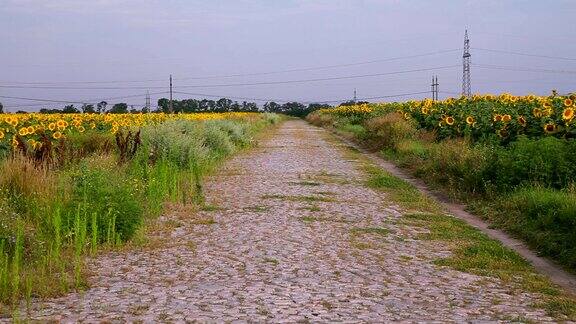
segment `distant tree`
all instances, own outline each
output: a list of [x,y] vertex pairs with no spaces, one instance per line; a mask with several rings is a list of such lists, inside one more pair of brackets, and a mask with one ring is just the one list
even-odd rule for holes
[[266,102],[263,107],[264,111],[267,112],[273,113],[277,113],[281,112],[282,105],[279,104],[275,102]]
[[165,113],[169,113],[169,99],[165,98],[160,98],[162,99],[159,99],[157,103],[158,103],[158,111],[164,112]]
[[62,113],[62,110],[58,109],[51,109],[43,108],[38,111],[42,114],[51,114]]
[[118,104],[114,104],[113,107],[107,112],[110,113],[115,114],[128,113],[128,105],[125,103],[116,103]]
[[19,110],[15,112],[17,113],[15,114],[27,114],[28,112],[27,111]]
[[199,110],[199,104],[197,100],[195,99],[185,99],[180,102],[180,106],[181,112],[187,113],[191,113],[196,112]]
[[222,98],[216,101],[216,111],[219,112],[227,112],[231,110],[231,107],[233,103],[232,100],[226,98]]
[[96,111],[94,107],[94,105],[90,104],[83,104],[83,106],[81,108],[82,112],[85,113],[95,113]]
[[[141,110],[135,108],[131,108],[130,111],[131,114],[137,114],[141,112]],[[145,109],[144,107],[143,109]]]
[[0,101],[0,114],[3,113],[4,113],[3,107],[4,108],[2,103]]
[[97,112],[99,113],[103,113],[106,111],[106,107],[108,104],[106,101],[102,101],[97,104]]
[[73,113],[79,113],[80,111],[72,105],[66,105],[62,111],[64,113],[68,113],[66,114]]
[[357,105],[368,104],[368,102],[364,101],[355,101],[351,100],[340,104],[340,106],[352,106]]

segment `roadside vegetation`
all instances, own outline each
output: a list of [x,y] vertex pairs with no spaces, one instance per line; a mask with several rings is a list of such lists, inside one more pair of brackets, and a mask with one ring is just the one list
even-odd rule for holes
[[100,115],[0,115],[3,125],[3,156],[0,161],[0,313],[9,311],[23,298],[28,301],[33,297],[55,296],[85,286],[84,257],[104,250],[118,247],[140,236],[147,221],[163,213],[166,202],[203,205],[202,179],[224,159],[238,150],[252,145],[256,134],[279,120],[279,116],[271,114],[230,113],[226,114],[171,115],[117,115],[113,117]]
[[306,117],[311,123],[333,129],[364,146],[375,151],[421,178],[431,185],[468,204],[471,211],[488,220],[496,227],[501,228],[522,239],[542,254],[556,260],[572,272],[576,272],[576,152],[574,106],[574,96],[518,97],[506,94],[499,96],[476,96],[472,98],[449,99],[435,103],[429,100],[413,102],[351,106],[320,110]]

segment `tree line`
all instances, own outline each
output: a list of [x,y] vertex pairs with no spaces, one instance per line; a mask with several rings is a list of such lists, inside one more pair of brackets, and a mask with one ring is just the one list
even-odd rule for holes
[[[68,105],[61,109],[55,108],[42,108],[39,112],[44,114],[65,113],[109,113],[113,114],[128,113],[156,113],[160,112],[169,113],[222,112],[261,112],[280,113],[298,117],[303,117],[314,111],[319,109],[332,107],[331,105],[323,103],[315,103],[305,104],[298,102],[287,102],[282,104],[274,102],[267,102],[260,106],[257,103],[244,101],[240,102],[226,98],[222,98],[217,100],[203,99],[194,99],[172,100],[172,110],[170,107],[170,100],[166,98],[160,98],[157,103],[157,109],[148,112],[147,107],[139,108],[135,108],[125,103],[116,103],[110,107],[106,101],[102,101],[95,105],[91,104],[84,104],[78,107],[72,104]],[[347,101],[339,105],[347,105],[360,104],[365,102],[361,102]],[[3,107],[0,102],[0,113],[3,113]],[[26,113],[28,112],[20,110],[15,113]]]

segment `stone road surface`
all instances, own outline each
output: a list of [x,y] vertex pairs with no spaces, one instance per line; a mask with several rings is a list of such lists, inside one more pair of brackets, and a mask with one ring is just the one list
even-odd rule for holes
[[[539,321],[552,321],[544,311],[533,307],[536,296],[516,291],[496,280],[435,266],[431,261],[451,253],[439,244],[415,239],[422,228],[414,228],[395,220],[402,216],[399,209],[382,194],[365,187],[358,162],[343,155],[343,147],[326,140],[329,134],[302,121],[288,121],[255,149],[242,153],[225,163],[217,174],[206,181],[207,203],[218,207],[192,213],[174,212],[162,217],[169,239],[155,248],[110,253],[91,261],[91,289],[48,301],[34,301],[29,317],[36,320],[91,321],[173,321],[196,320],[201,322],[246,321],[294,322],[299,321],[325,322],[342,321],[350,322],[423,321],[504,321],[518,318]],[[359,234],[356,228],[385,227],[389,232]]]

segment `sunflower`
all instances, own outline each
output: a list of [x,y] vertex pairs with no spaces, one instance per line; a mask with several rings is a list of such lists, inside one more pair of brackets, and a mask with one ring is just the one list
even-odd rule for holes
[[25,127],[24,127],[20,129],[18,133],[21,136],[26,136],[28,133],[28,129]]
[[524,127],[527,125],[527,122],[525,118],[526,117],[520,116],[519,115],[518,119],[517,119],[519,124]]
[[504,138],[508,137],[509,133],[508,132],[505,128],[503,128],[499,130],[498,129],[497,133],[499,137]]
[[475,122],[475,121],[474,117],[470,116],[469,115],[466,119],[466,123],[469,125],[473,125]]
[[502,116],[502,121],[505,123],[507,123],[511,121],[511,116],[507,114]]
[[53,123],[49,123],[48,128],[50,131],[54,131],[56,127],[56,123],[55,123],[51,122]]
[[572,99],[568,98],[567,97],[564,101],[564,105],[567,107],[571,107],[574,103],[574,101]]
[[574,116],[575,113],[574,109],[570,107],[565,109],[564,110],[562,115],[564,120],[572,120]]
[[62,137],[62,133],[58,131],[54,132],[56,133],[53,133],[52,137],[57,140],[61,138]]
[[421,110],[422,114],[428,115],[427,114],[429,113],[429,109],[426,107],[422,107]]
[[56,126],[60,129],[64,129],[68,126],[68,122],[67,122],[64,120],[59,120],[56,122]]
[[34,134],[35,132],[35,128],[31,126],[27,127],[27,130],[28,134]]
[[445,119],[445,123],[448,125],[450,125],[450,126],[454,124],[455,121],[453,117],[449,116],[448,115]]
[[0,139],[3,139],[5,136],[4,132],[0,130]]
[[552,107],[551,103],[548,101],[544,101],[543,103],[543,107],[546,109],[548,109]]
[[544,125],[544,131],[547,133],[551,133],[555,132],[556,128],[556,125],[553,123],[548,123]]
[[542,111],[538,108],[534,108],[532,112],[533,116],[538,118],[542,116]]
[[502,120],[502,115],[498,114],[496,114],[495,116],[494,114],[493,120],[494,122],[498,122]]
[[86,129],[82,126],[78,126],[77,128],[80,133],[83,133],[85,130]]

